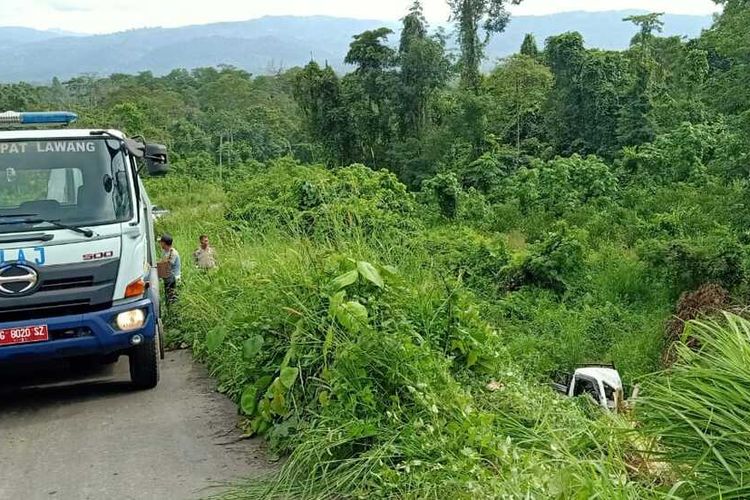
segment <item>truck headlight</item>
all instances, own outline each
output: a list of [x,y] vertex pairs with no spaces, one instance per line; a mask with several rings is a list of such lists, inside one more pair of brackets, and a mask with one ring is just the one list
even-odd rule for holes
[[117,315],[115,322],[119,330],[124,331],[132,331],[141,328],[145,322],[145,312],[141,309],[136,309],[124,312]]

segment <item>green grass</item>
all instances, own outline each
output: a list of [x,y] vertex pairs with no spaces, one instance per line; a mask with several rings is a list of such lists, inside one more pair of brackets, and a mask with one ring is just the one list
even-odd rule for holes
[[644,423],[644,433],[653,437],[657,442],[657,459],[671,462],[674,474],[681,479],[674,490],[683,497],[738,499],[750,497],[750,365],[750,322],[728,313],[722,320],[692,322],[686,333],[697,338],[703,346],[698,354],[684,347],[680,348],[680,360],[668,373],[649,381],[645,388],[646,395],[638,415]]
[[[532,242],[520,228],[500,234],[479,226],[440,222],[432,211],[405,196],[386,174],[370,174],[358,167],[341,175],[316,167],[305,168],[283,163],[238,186],[227,187],[228,195],[213,185],[195,186],[187,203],[174,194],[181,181],[153,185],[158,201],[174,211],[160,223],[160,230],[172,232],[182,253],[187,256],[200,233],[208,233],[218,246],[220,269],[206,274],[187,266],[178,314],[171,327],[219,381],[219,389],[240,404],[246,432],[264,436],[274,452],[286,456],[278,476],[237,489],[229,498],[624,498],[664,498],[673,486],[676,493],[714,492],[738,483],[726,480],[711,491],[706,479],[722,470],[687,450],[701,443],[678,440],[679,415],[669,413],[671,402],[701,401],[697,386],[684,396],[657,390],[679,381],[680,368],[661,385],[649,383],[643,411],[646,433],[628,420],[604,414],[587,402],[558,397],[546,385],[548,374],[586,361],[615,361],[629,383],[657,370],[672,289],[654,277],[637,253],[615,240],[591,246],[590,233],[562,228],[563,236]],[[742,452],[736,450],[724,473],[745,474]],[[661,459],[644,454],[651,449],[663,451],[668,469],[650,466]],[[346,188],[353,183],[361,185],[354,203]],[[579,249],[583,253],[571,261],[562,249]],[[707,412],[697,421],[701,428],[713,424]],[[689,469],[681,484],[673,478]],[[520,278],[520,288],[507,286]]]

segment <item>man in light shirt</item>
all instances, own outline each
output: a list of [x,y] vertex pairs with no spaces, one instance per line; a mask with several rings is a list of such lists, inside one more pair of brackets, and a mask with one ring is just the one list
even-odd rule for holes
[[163,277],[166,296],[168,305],[174,304],[177,299],[177,290],[181,277],[181,260],[178,251],[174,248],[172,235],[164,234],[160,239],[160,245],[162,249],[162,256],[161,263],[165,263],[168,267],[168,271],[167,275]]
[[210,245],[208,235],[201,235],[199,239],[200,247],[193,253],[194,263],[199,269],[206,270],[217,269],[217,264],[216,253],[213,247]]

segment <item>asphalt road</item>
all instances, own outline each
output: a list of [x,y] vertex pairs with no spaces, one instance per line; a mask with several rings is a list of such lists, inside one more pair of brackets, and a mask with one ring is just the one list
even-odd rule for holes
[[[230,401],[216,393],[204,369],[193,362],[188,352],[173,352],[163,361],[160,385],[154,391],[134,392],[128,386],[127,359],[123,357],[117,365],[94,370],[72,383],[40,387],[36,385],[72,376],[68,368],[50,368],[50,372],[29,379],[27,374],[14,371],[11,382],[7,383],[9,374],[2,374],[0,389],[0,499],[48,500],[195,499],[215,495],[232,483],[271,472],[273,468],[265,456],[260,441],[241,440],[236,409]],[[21,388],[19,378],[36,386]]]

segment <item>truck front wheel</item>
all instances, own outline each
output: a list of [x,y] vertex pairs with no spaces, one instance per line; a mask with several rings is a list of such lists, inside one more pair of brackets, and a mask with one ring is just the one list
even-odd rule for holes
[[160,348],[159,332],[158,328],[154,339],[144,341],[140,346],[133,347],[129,355],[129,364],[131,379],[134,388],[141,390],[153,389],[157,386],[159,379],[159,360],[160,356],[159,352]]

